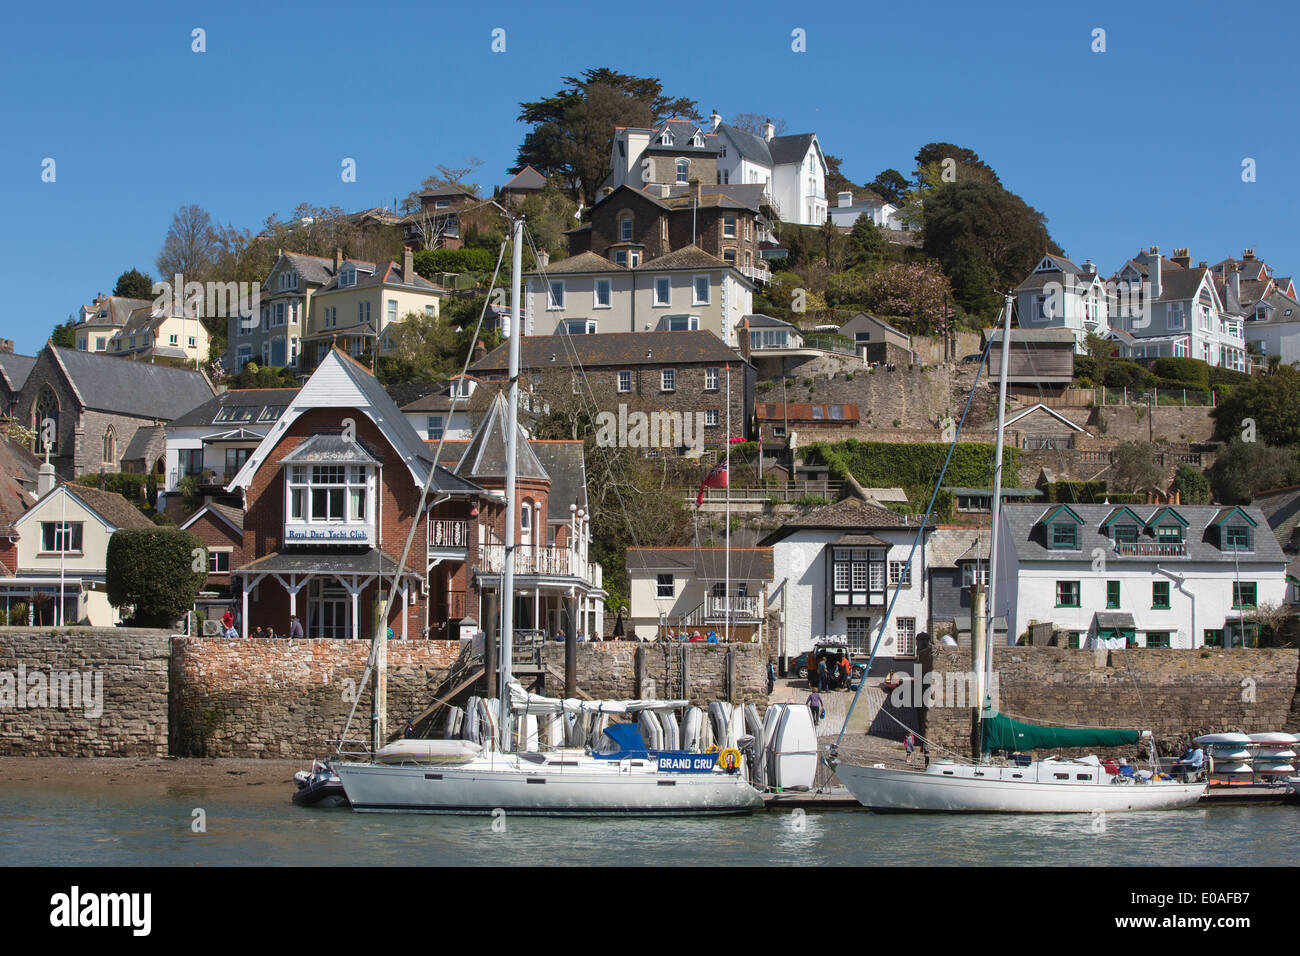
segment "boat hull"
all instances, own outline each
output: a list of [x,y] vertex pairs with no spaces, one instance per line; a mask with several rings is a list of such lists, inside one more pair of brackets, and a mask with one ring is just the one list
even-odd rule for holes
[[1074,783],[973,779],[913,771],[861,766],[841,763],[835,768],[840,780],[861,804],[873,810],[903,812],[1041,813],[1066,813],[1119,812],[1176,809],[1195,804],[1205,792],[1205,784],[1150,783],[1146,784]]
[[722,814],[746,814],[763,807],[762,797],[741,775],[716,772],[692,774],[663,774],[656,772],[620,772],[619,766],[557,770],[498,760],[460,767],[350,763],[335,765],[353,809],[359,812],[407,812],[437,814],[491,814],[497,811],[518,815],[579,816],[591,815],[638,816]]

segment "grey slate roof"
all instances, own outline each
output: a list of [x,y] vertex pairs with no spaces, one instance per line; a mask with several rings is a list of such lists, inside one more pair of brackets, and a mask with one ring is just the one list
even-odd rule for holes
[[691,269],[729,267],[728,264],[692,244],[680,248],[642,264],[639,268],[643,270],[656,270]]
[[377,465],[381,462],[358,441],[350,440],[339,434],[328,434],[318,433],[305,440],[281,460],[282,465]]
[[30,372],[36,361],[35,357],[11,353],[0,353],[0,376],[10,391],[16,393],[21,390]]
[[[545,272],[547,276],[578,273],[595,272],[625,272],[630,271],[625,267],[617,264],[593,252],[584,252],[547,265]],[[539,269],[527,274],[539,276],[543,274]]]
[[[727,555],[725,547],[684,547],[644,548],[628,547],[625,564],[628,572],[685,574],[710,583],[727,580]],[[730,577],[732,581],[772,581],[774,574],[773,553],[771,547],[731,547],[730,552]]]
[[527,165],[501,188],[505,190],[539,190],[545,187],[547,181],[545,177],[530,165]]
[[281,255],[305,281],[309,283],[323,285],[333,277],[333,259],[296,253],[285,252]]
[[[676,365],[731,362],[739,365],[745,361],[712,332],[707,330],[627,333],[605,333],[593,335],[561,335],[525,336],[520,341],[520,370],[534,370],[564,367],[580,363],[584,368]],[[471,371],[477,375],[500,373],[508,370],[508,341],[471,366]]]
[[774,165],[796,164],[802,161],[814,141],[814,134],[809,133],[780,136],[774,136],[767,144]]
[[119,296],[104,296],[98,301],[99,309],[82,324],[96,326],[111,325],[120,327],[124,325],[134,311],[151,306],[153,300],[138,299]]
[[244,513],[242,509],[215,502],[209,502],[197,510],[181,524],[181,528],[186,528],[205,512],[210,512],[227,522],[235,529],[242,532],[244,519]]
[[56,362],[65,370],[73,390],[86,408],[166,421],[170,421],[211,399],[214,393],[208,381],[198,372],[95,354],[51,345],[47,346]]
[[[371,549],[356,551],[333,548],[318,550],[297,550],[275,551],[236,569],[237,572],[268,573],[374,575],[378,569],[386,577],[392,574],[398,564],[385,553]],[[407,574],[419,574],[419,568],[408,564]]]
[[161,425],[140,426],[132,436],[122,456],[122,461],[132,461],[143,460],[150,454],[151,446],[157,448],[161,451],[165,446],[165,427]]
[[530,440],[528,445],[550,478],[551,483],[548,495],[549,509],[549,521],[567,521],[569,517],[568,506],[575,503],[579,509],[588,509],[585,466],[582,441],[554,441]]
[[[1068,505],[1083,521],[1078,537],[1079,550],[1048,549],[1044,527],[1038,522],[1060,505],[1038,503],[1034,504],[1005,504],[1002,510],[1010,532],[1011,541],[1020,562],[1091,562],[1094,548],[1100,548],[1109,561],[1158,563],[1175,565],[1188,562],[1243,563],[1285,563],[1285,558],[1274,536],[1267,532],[1269,525],[1260,509],[1252,505],[1241,509],[1258,523],[1252,536],[1253,552],[1222,551],[1217,545],[1217,532],[1206,530],[1224,509],[1220,505],[1127,505],[1144,523],[1163,508],[1171,508],[1189,522],[1185,532],[1186,556],[1161,557],[1149,556],[1125,556],[1116,553],[1112,540],[1102,532],[1101,525],[1117,506],[1106,504],[1072,504]],[[1139,541],[1152,541],[1152,537],[1144,532],[1139,537]]]
[[[456,468],[456,474],[472,481],[505,477],[507,448],[507,409],[504,397],[498,392]],[[517,427],[514,438],[516,445],[516,476],[521,479],[532,478],[550,481],[550,476],[531,448],[531,444]]]
[[[229,389],[169,422],[172,427],[203,427],[216,424],[215,418],[226,406],[243,406],[255,409],[251,419],[242,424],[256,425],[267,407],[287,407],[298,393],[298,388],[280,388],[276,389]],[[221,424],[241,424],[222,422]]]
[[1300,485],[1260,492],[1254,497],[1253,505],[1258,508],[1265,517],[1279,543],[1284,549],[1295,550],[1300,543],[1297,539],[1297,529],[1300,525]]
[[[700,125],[688,119],[672,117],[654,127],[651,137],[646,149],[651,152],[660,152],[669,151],[679,154],[717,154],[718,148],[715,135],[704,131]],[[666,128],[671,132],[674,140],[671,146],[662,145],[659,138]],[[691,141],[697,130],[701,135],[702,146],[694,146]]]
[[769,167],[773,165],[772,155],[767,143],[762,137],[728,124],[720,124],[718,129],[725,132],[741,156]]

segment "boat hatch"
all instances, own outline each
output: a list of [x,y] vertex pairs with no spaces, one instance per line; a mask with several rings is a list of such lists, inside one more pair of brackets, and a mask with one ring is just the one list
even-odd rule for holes
[[545,784],[546,782],[545,778],[535,777],[531,777],[526,779],[526,784]]
[[676,780],[660,780],[656,782],[658,786],[676,786]]
[[1069,773],[1055,773],[1053,778],[1060,780],[1069,780]]
[[945,775],[952,775],[955,773],[954,772],[950,770],[946,770],[942,772]]
[[534,752],[523,752],[519,754],[520,758],[535,764],[541,764],[546,762],[546,758],[543,754]]
[[1091,781],[1093,778],[1091,774],[1076,774],[1076,780],[1087,781]]
[[580,765],[575,761],[553,760],[548,761],[548,766],[559,766],[563,767],[567,766],[571,767]]
[[424,773],[424,779],[429,780],[443,780],[443,775],[439,773]]

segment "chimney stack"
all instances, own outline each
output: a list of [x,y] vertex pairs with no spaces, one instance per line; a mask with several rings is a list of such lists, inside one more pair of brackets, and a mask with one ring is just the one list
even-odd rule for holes
[[721,123],[721,118],[715,108],[711,114],[710,118],[711,130],[716,131]]
[[413,249],[409,246],[405,246],[403,253],[403,282],[409,284],[414,284],[415,274],[413,258]]
[[1243,260],[1247,261],[1251,261],[1255,260],[1255,250],[1252,248],[1246,248],[1243,253]]
[[853,194],[849,191],[839,192],[837,196],[838,202],[838,207],[843,208],[853,206]]
[[543,270],[549,266],[549,254],[547,250],[543,249],[538,249],[536,255],[536,269]]
[[336,275],[341,268],[343,261],[343,255],[341,247],[336,246],[334,257],[334,271]]
[[1189,248],[1176,248],[1173,253],[1171,260],[1186,269],[1190,268],[1191,260]]
[[763,132],[763,137],[765,141],[770,142],[773,138],[775,134],[775,128],[769,117],[765,122],[762,128]]
[[38,474],[37,489],[38,498],[42,498],[52,490],[56,486],[55,470],[48,460],[41,464]]
[[1148,278],[1152,300],[1158,299],[1162,293],[1162,258],[1159,254],[1158,246],[1152,246],[1151,255],[1148,260]]

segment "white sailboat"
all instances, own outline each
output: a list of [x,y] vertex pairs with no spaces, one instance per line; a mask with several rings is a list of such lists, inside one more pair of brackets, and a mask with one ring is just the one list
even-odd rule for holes
[[[838,746],[844,736],[843,730],[826,759],[848,791],[865,807],[882,811],[929,812],[1079,813],[1177,809],[1195,804],[1205,793],[1206,783],[1176,782],[1154,773],[1126,775],[1108,773],[1096,758],[1021,760],[1007,765],[934,761],[923,771],[860,765],[838,758]],[[1012,296],[1004,297],[1002,340],[990,540],[988,612],[977,584],[972,609],[972,643],[982,659],[976,674],[981,750],[994,750],[989,744],[1016,750],[1039,746],[1080,747],[1136,743],[1141,737],[1137,731],[1106,729],[1091,731],[1023,724],[996,713],[987,694],[992,666],[992,621],[997,581],[997,531],[1000,513],[1007,377],[1009,364]],[[871,655],[873,660],[894,605],[891,600]]]
[[688,705],[688,701],[597,702],[545,698],[525,693],[511,675],[515,530],[520,500],[515,492],[520,334],[522,219],[512,221],[512,283],[507,434],[505,559],[502,579],[499,736],[506,751],[486,750],[456,741],[400,741],[375,751],[367,762],[331,762],[355,811],[478,814],[505,813],[539,815],[677,815],[749,813],[764,806],[761,795],[749,784],[742,759],[723,769],[716,753],[696,754],[681,751],[617,750],[603,753],[586,747],[537,752],[527,750],[529,733],[514,734],[515,717],[527,719],[540,714],[577,714],[599,705],[602,714],[669,710]]

